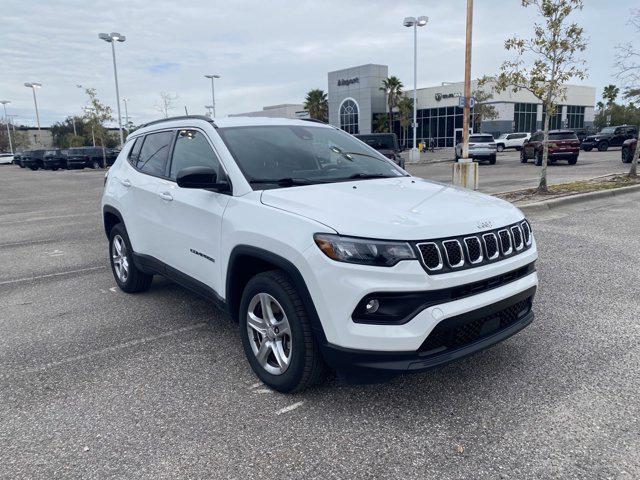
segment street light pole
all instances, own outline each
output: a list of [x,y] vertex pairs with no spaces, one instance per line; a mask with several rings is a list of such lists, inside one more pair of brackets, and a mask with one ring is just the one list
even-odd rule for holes
[[4,110],[4,116],[6,124],[7,129],[8,141],[9,141],[10,153],[13,154],[13,149],[11,135],[10,127],[9,122],[9,118],[7,114],[6,105],[12,102],[5,100],[1,100],[0,102],[3,106]]
[[[416,19],[415,17],[406,17],[403,22],[404,27],[413,27],[414,33],[414,75],[413,98],[413,147],[410,153],[410,160],[417,163],[420,159],[420,153],[417,147],[417,28],[426,25],[428,21],[428,17],[424,16],[421,16]],[[394,128],[390,125],[390,129]]]
[[123,97],[123,101],[125,109],[125,126],[127,130],[127,135],[129,131],[129,124],[128,107],[128,103],[129,99],[125,97]]
[[213,113],[213,114],[214,119],[216,115],[215,106],[215,98],[214,83],[214,79],[218,79],[221,78],[220,75],[214,74],[210,75],[205,75],[205,78],[207,78],[211,79],[211,84],[212,102],[212,106],[211,106]]
[[122,148],[124,141],[122,124],[120,103],[119,90],[117,71],[116,57],[115,52],[115,42],[123,42],[127,39],[125,36],[115,32],[109,33],[111,34],[101,33],[97,36],[101,39],[111,44],[112,52],[113,63],[115,83],[117,103],[118,121],[119,127],[120,147]]
[[36,96],[36,90],[37,88],[41,88],[42,84],[35,82],[26,82],[28,83],[24,83],[24,86],[32,89],[36,115],[37,125],[38,130],[40,130],[40,124],[39,115]]
[[466,29],[465,58],[465,77],[464,94],[463,123],[463,132],[462,155],[458,162],[453,164],[453,184],[472,189],[477,190],[478,186],[478,164],[469,158],[469,129],[471,94],[471,73],[472,39],[473,5],[473,0],[467,0]]

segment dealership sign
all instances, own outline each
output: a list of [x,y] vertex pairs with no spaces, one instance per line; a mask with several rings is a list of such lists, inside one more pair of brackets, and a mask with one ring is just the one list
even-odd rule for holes
[[340,86],[350,86],[348,85],[359,83],[359,78],[357,77],[353,77],[355,78],[345,79],[339,79],[337,85]]
[[437,92],[439,93],[435,93],[435,100],[438,101],[442,101],[440,100],[445,99],[461,97],[463,95],[459,92],[449,93],[441,93]]

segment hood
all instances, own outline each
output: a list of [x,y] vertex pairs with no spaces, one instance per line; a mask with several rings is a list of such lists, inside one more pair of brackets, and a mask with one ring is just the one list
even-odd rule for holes
[[398,240],[421,240],[475,233],[517,222],[523,218],[522,212],[508,202],[469,190],[412,177],[354,181],[266,190],[261,195],[261,203],[315,220],[333,229],[339,234],[372,238]]

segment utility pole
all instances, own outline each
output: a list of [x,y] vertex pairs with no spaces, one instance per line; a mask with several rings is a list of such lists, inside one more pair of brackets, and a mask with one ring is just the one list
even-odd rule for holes
[[11,154],[14,154],[13,149],[11,135],[9,118],[7,114],[6,105],[10,103],[10,101],[6,100],[1,100],[0,102],[3,106],[4,110],[4,119],[6,123],[7,132],[10,151]]
[[472,46],[473,3],[473,0],[467,0],[466,31],[465,54],[465,74],[464,97],[465,101],[463,111],[463,130],[462,157],[453,165],[453,184],[476,190],[478,187],[478,165],[469,158],[469,129],[471,94],[471,68]]

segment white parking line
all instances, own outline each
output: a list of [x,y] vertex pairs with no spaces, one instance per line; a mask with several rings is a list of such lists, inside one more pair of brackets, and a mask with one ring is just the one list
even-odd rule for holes
[[0,282],[0,286],[10,284],[28,282],[46,278],[61,276],[84,272],[88,271],[92,271],[107,268],[106,264],[105,266],[99,266],[67,271],[37,276],[28,277],[11,280],[4,281]]
[[279,415],[287,413],[298,408],[304,404],[304,401],[300,401],[295,403],[276,412],[276,415]]
[[168,337],[199,329],[207,325],[204,321],[196,324],[176,329],[156,335],[133,340],[116,345],[104,348],[83,354],[48,363],[38,366],[23,370],[21,373],[38,373],[57,366],[73,363],[91,358],[108,353],[115,352],[119,350],[145,344],[154,341]]

